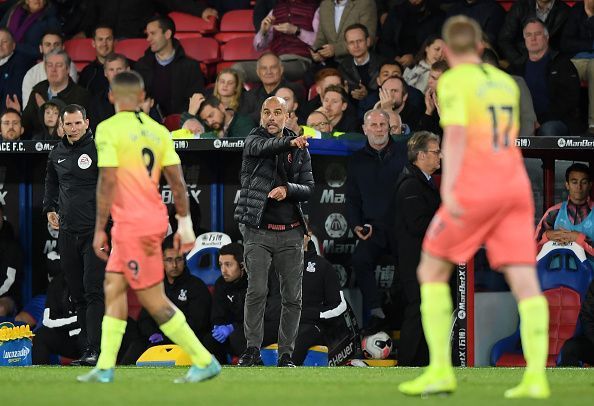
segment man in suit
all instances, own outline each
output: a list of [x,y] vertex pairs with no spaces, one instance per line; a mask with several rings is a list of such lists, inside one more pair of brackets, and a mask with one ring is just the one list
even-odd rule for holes
[[375,0],[323,0],[319,9],[319,26],[316,38],[313,45],[312,59],[317,62],[323,62],[333,60],[339,61],[344,57],[348,55],[346,44],[344,41],[344,36],[346,28],[355,23],[359,23],[367,27],[373,44],[375,39],[377,24],[377,16]]
[[427,345],[423,332],[420,309],[421,300],[419,283],[417,277],[417,267],[419,262],[423,238],[430,222],[441,201],[439,191],[433,182],[432,175],[440,166],[440,137],[427,131],[421,131],[414,134],[408,142],[408,156],[409,162],[403,170],[397,182],[394,213],[396,214],[395,229],[397,240],[400,276],[406,303],[402,324],[399,354],[399,364],[406,366],[423,366],[428,364],[429,356]]

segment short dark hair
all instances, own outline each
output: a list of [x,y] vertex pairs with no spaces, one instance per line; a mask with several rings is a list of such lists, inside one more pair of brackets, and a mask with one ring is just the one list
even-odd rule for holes
[[487,63],[492,65],[496,67],[499,67],[499,59],[497,53],[493,50],[489,48],[485,48],[484,50],[481,58],[484,63]]
[[221,247],[219,250],[219,255],[232,255],[239,264],[243,263],[244,253],[244,248],[242,244],[236,243],[231,243]]
[[328,85],[324,90],[324,94],[326,94],[329,92],[335,92],[339,94],[340,94],[341,98],[344,103],[348,103],[348,97],[343,87],[338,85]]
[[385,83],[389,80],[393,79],[398,80],[402,83],[403,89],[402,93],[404,95],[408,94],[408,91],[407,84],[404,79],[400,76],[396,75],[391,75],[391,76],[385,79],[380,86],[381,89]]
[[107,63],[109,63],[118,60],[122,60],[124,63],[126,67],[130,67],[130,63],[126,56],[122,54],[118,53],[110,53],[105,57],[104,66],[105,67]]
[[355,23],[350,25],[345,29],[344,34],[344,38],[346,42],[346,36],[347,32],[357,29],[359,29],[363,31],[366,39],[369,38],[369,33],[368,28],[364,25],[360,23]]
[[84,120],[88,119],[87,118],[87,114],[86,110],[82,105],[76,104],[70,104],[63,108],[61,112],[60,116],[64,121],[64,115],[67,113],[71,114],[73,113],[80,112]]
[[45,36],[50,35],[58,36],[61,40],[64,45],[65,38],[61,31],[58,30],[53,28],[51,28],[45,31],[40,39],[40,43],[38,44],[42,45],[43,43],[43,38],[45,38]]
[[382,68],[387,65],[392,65],[396,66],[400,69],[401,73],[403,73],[405,69],[403,65],[399,62],[395,60],[391,60],[393,61],[387,61],[381,64],[379,70],[380,72]]
[[113,36],[114,31],[113,27],[107,24],[98,24],[93,30],[92,38],[94,39],[96,37],[98,28],[99,29],[107,29],[111,30]]
[[132,70],[128,71],[124,71],[119,73],[112,79],[111,86],[112,89],[117,86],[137,86],[144,90],[144,81],[141,75],[135,71]]
[[565,173],[565,179],[567,183],[569,180],[569,176],[571,172],[579,172],[587,175],[589,181],[591,181],[592,177],[591,176],[591,172],[590,168],[586,165],[582,163],[574,163],[568,167]]
[[197,113],[198,118],[199,117],[201,113],[207,105],[212,107],[215,108],[219,108],[219,107],[221,103],[220,99],[213,95],[207,97],[201,104],[199,109]]
[[0,119],[6,115],[6,114],[11,113],[17,114],[21,120],[22,122],[22,117],[21,112],[13,108],[6,108],[0,115]]
[[435,70],[444,73],[442,72],[446,72],[449,68],[448,62],[444,60],[440,60],[435,62],[431,65],[431,70]]
[[161,247],[163,252],[168,249],[173,249],[174,247],[174,235],[173,233],[169,235],[162,241],[162,245]]
[[172,34],[172,39],[176,32],[176,28],[175,23],[171,17],[167,16],[160,15],[156,15],[154,16],[148,20],[146,25],[153,22],[158,22],[159,26],[163,32],[164,33],[168,30],[170,30]]

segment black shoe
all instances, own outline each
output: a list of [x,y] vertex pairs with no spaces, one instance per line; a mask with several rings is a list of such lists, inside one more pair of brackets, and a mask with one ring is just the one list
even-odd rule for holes
[[385,318],[381,318],[374,316],[373,316],[369,319],[367,327],[361,330],[361,333],[363,337],[364,337],[378,333],[378,332],[383,330],[385,327],[386,322]]
[[292,360],[290,355],[285,353],[280,356],[278,360],[277,366],[280,367],[284,367],[295,368],[296,366]]
[[263,363],[261,358],[260,351],[257,347],[248,347],[245,351],[241,356],[239,360],[237,365],[240,367],[263,366]]
[[98,352],[94,350],[86,349],[80,358],[71,362],[70,366],[96,366],[98,360],[99,354]]

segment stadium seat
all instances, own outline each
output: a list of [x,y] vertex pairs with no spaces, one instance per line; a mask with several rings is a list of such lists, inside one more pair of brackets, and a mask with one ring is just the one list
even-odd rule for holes
[[187,265],[191,274],[199,278],[211,289],[221,274],[218,264],[218,252],[221,247],[232,242],[231,238],[226,234],[218,232],[208,232],[199,236],[196,240],[194,247],[187,255]]
[[125,55],[129,59],[136,61],[142,57],[149,46],[148,42],[143,38],[132,38],[118,41],[115,45],[115,52]]
[[92,40],[89,38],[77,38],[75,39],[71,39],[65,42],[64,46],[66,51],[72,60],[75,64],[77,69],[79,72],[87,65],[91,62],[95,60],[96,54],[94,47],[92,45]]
[[216,32],[216,18],[211,18],[207,21],[199,17],[184,13],[178,12],[169,12],[169,17],[174,21],[176,29],[176,34],[182,35],[189,33],[211,34]]
[[180,122],[181,124],[181,114],[171,114],[167,116],[166,116],[163,122],[163,125],[170,131],[174,131],[180,129],[181,127]]
[[219,43],[212,38],[204,37],[200,38],[192,37],[180,38],[180,42],[187,56],[200,62],[201,68],[208,82],[213,82],[216,74],[216,64],[220,58]]
[[217,73],[239,61],[257,60],[262,53],[254,50],[251,38],[244,37],[242,38],[236,38],[229,41],[221,46],[221,61],[217,65]]
[[253,10],[249,9],[247,10],[232,10],[225,13],[222,18],[220,23],[219,32],[215,35],[215,39],[222,43],[225,43],[234,38],[247,37],[253,38],[255,34],[255,29],[253,25]]
[[[541,287],[549,305],[549,353],[546,366],[554,366],[559,364],[559,353],[566,340],[573,337],[579,330],[579,311],[589,285],[592,280],[593,272],[582,247],[574,243],[567,245],[560,245],[553,242],[547,242],[537,257],[537,271]],[[494,345],[491,354],[491,364],[495,366],[524,366],[525,362],[522,352],[519,327],[514,334],[499,341]]]

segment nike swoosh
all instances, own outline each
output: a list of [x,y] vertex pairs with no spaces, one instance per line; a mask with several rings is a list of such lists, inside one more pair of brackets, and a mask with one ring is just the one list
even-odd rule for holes
[[58,159],[58,163],[60,163],[66,160],[67,159]]

